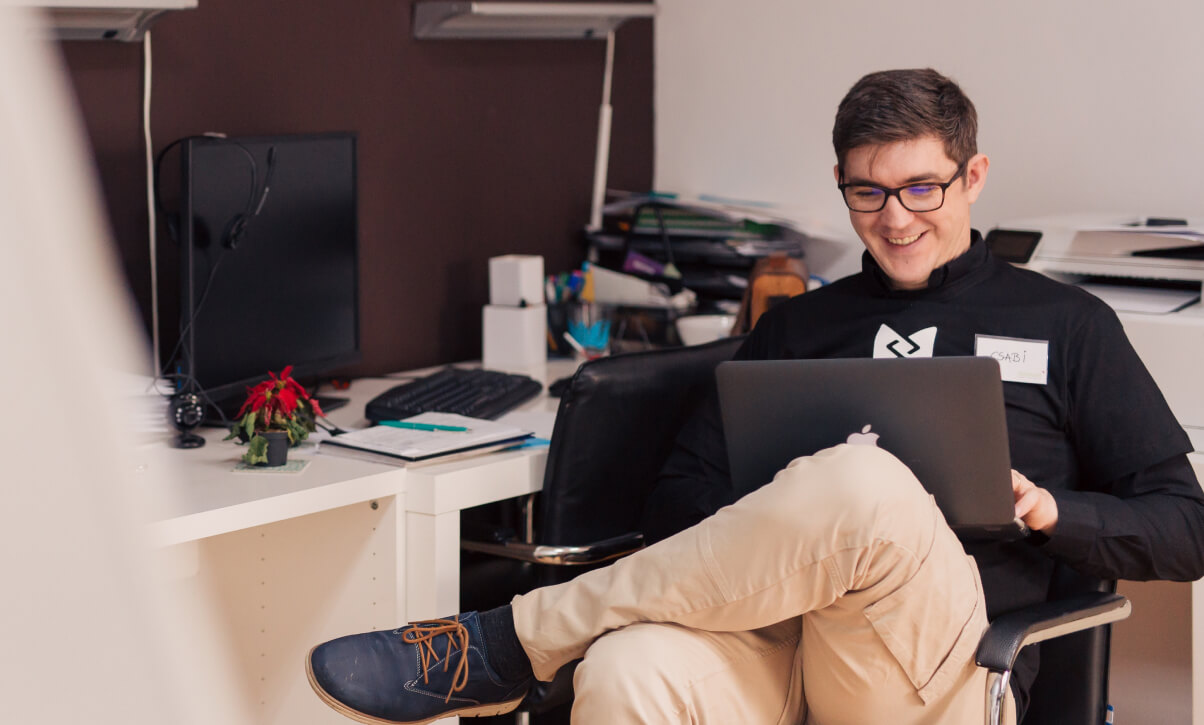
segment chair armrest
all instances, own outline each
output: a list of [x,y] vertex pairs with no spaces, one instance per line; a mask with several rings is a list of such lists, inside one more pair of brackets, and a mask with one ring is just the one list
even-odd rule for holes
[[572,546],[555,546],[527,543],[515,540],[499,543],[461,540],[461,549],[539,564],[566,566],[595,564],[622,557],[644,547],[644,535],[638,531],[626,534],[587,544]]
[[997,725],[1003,722],[1005,701],[1013,665],[1021,649],[1027,645],[1107,624],[1127,618],[1131,611],[1131,603],[1122,595],[1101,592],[1081,595],[1030,606],[1001,615],[992,621],[980,640],[976,655],[976,664],[989,670],[987,683],[985,721],[986,725]]
[[1125,619],[1131,613],[1131,604],[1123,595],[1108,593],[1092,593],[1034,605],[1001,615],[992,621],[980,641],[976,654],[976,664],[995,671],[1006,671],[1011,669],[1019,652],[1024,646],[1083,630]]

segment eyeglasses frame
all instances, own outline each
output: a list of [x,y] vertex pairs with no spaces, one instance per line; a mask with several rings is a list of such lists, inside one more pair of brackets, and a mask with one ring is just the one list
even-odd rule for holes
[[[838,183],[842,198],[849,210],[858,213],[876,213],[882,211],[892,196],[896,198],[904,209],[913,213],[927,213],[939,210],[943,206],[948,187],[962,177],[967,169],[969,160],[961,162],[954,175],[946,182],[917,182],[897,187],[891,188],[869,183]],[[932,209],[920,211],[910,209],[904,201],[900,191],[915,186],[938,186],[941,190],[941,203]],[[884,192],[882,205],[874,210],[853,209],[844,193],[845,189],[853,186],[874,188]]]

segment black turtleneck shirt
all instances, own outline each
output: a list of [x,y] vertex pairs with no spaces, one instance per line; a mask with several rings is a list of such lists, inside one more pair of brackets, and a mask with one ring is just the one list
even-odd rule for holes
[[[993,258],[976,231],[968,251],[933,273],[925,290],[895,290],[867,252],[861,272],[782,303],[764,314],[736,355],[737,359],[853,358],[873,356],[880,330],[904,338],[935,327],[932,356],[974,356],[976,334],[1048,342],[1048,375],[1046,384],[1003,383],[1012,467],[1053,494],[1060,515],[1052,538],[1008,543],[966,544],[981,572],[989,616],[1046,599],[1054,559],[1099,578],[1194,580],[1204,575],[1204,497],[1186,456],[1192,445],[1126,337],[1114,311],[1089,293]],[[645,509],[645,532],[655,541],[693,524],[749,492],[733,490],[717,399],[713,392],[683,429]],[[1021,716],[1038,666],[1038,648],[1027,647],[1016,664],[1013,681]]]

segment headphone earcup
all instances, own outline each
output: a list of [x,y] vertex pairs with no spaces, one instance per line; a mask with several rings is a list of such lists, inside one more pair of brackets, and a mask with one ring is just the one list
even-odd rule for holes
[[225,248],[233,250],[238,246],[249,220],[248,216],[240,213],[233,218],[227,225],[223,233],[222,240],[222,244]]

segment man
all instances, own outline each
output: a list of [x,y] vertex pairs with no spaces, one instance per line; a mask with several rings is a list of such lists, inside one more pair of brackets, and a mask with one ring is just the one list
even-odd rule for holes
[[[849,723],[981,723],[986,675],[972,660],[989,615],[1045,599],[1053,564],[1061,560],[1091,575],[1113,578],[1194,580],[1204,574],[1204,498],[1186,457],[1192,446],[1126,339],[1114,313],[1092,296],[992,258],[970,223],[970,208],[984,187],[990,162],[976,149],[976,112],[958,86],[931,69],[874,73],[858,81],[840,104],[833,133],[836,181],[865,250],[862,272],[784,303],[764,314],[736,356],[745,359],[894,356],[899,348],[882,342],[907,338],[912,356],[975,355],[981,339],[1016,338],[1049,354],[1044,384],[1004,380],[1017,515],[1035,532],[1028,540],[963,547],[908,469],[878,448],[842,445],[796,460],[756,492],[732,491],[716,401],[686,425],[651,499],[649,521],[670,537],[610,566],[515,599],[509,607],[335,640],[315,648],[309,662],[311,683],[327,703],[363,723],[427,722],[442,714],[485,715],[512,710],[535,677],[546,680],[572,659],[585,657],[575,676],[574,722]],[[1036,649],[1028,648],[1017,665],[1010,716],[1020,720],[1038,664]]]

